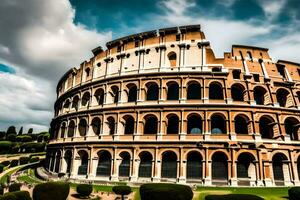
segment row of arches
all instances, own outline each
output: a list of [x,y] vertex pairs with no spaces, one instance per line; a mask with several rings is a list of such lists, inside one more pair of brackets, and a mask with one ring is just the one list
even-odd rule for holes
[[[132,135],[137,132],[137,120],[131,115],[125,115],[122,119],[123,133],[117,132],[118,124],[116,119],[111,116],[107,117],[106,121],[104,124],[99,117],[94,117],[91,121],[89,126],[87,119],[83,118],[79,120],[78,129],[79,136],[87,136],[90,128],[93,135],[101,135],[99,134],[112,135],[117,134]],[[200,115],[196,113],[192,113],[187,117],[186,130],[185,130],[181,130],[181,121],[178,115],[172,114],[167,115],[166,124],[166,134],[178,134],[183,131],[186,131],[187,134],[203,134],[204,121]],[[262,115],[259,120],[259,132],[262,138],[268,139],[272,139],[278,136],[278,126],[275,120],[271,117],[267,115]],[[209,120],[209,129],[211,134],[227,134],[228,130],[228,121],[222,113],[214,113]],[[243,134],[245,135],[253,133],[252,121],[244,114],[239,114],[234,117],[234,129],[236,134]],[[143,134],[158,134],[159,128],[159,123],[157,116],[153,114],[149,114],[144,117],[142,124],[143,126]],[[298,135],[300,123],[295,117],[287,117],[284,122],[284,126],[286,134],[289,135],[292,140],[299,140],[299,135]],[[60,138],[74,137],[76,133],[76,125],[75,120],[70,120],[69,124],[62,122],[60,130]]]
[[[245,184],[245,182],[256,181],[259,177],[258,172],[259,162],[253,154],[246,152],[241,152],[233,165],[228,155],[221,151],[216,151],[211,157],[211,161],[209,161],[211,170],[211,180],[217,182],[222,181],[227,182],[234,174],[229,174],[230,168],[234,167],[236,172],[236,177],[240,185]],[[185,161],[181,162],[175,152],[171,150],[167,150],[161,154],[160,163],[161,163],[160,172],[160,176],[161,180],[168,179],[177,179],[179,176],[179,168],[182,167],[180,163],[184,163],[185,177],[187,181],[196,181],[202,180],[206,177],[204,170],[205,161],[201,154],[197,151],[190,151],[187,155]],[[133,173],[133,162],[138,162],[137,175],[140,178],[154,178],[154,171],[155,159],[150,151],[142,151],[138,156],[138,160],[132,158],[130,152],[124,151],[119,154],[117,170],[119,178],[129,178]],[[91,164],[88,152],[84,150],[78,151],[78,157],[79,165],[77,166],[73,165],[74,160],[72,160],[73,154],[71,150],[67,150],[62,158],[59,150],[52,157],[48,157],[49,161],[48,169],[56,173],[62,172],[71,173],[77,173],[77,175],[87,175],[89,172],[89,165]],[[272,174],[275,184],[281,185],[285,181],[290,181],[291,177],[289,169],[289,161],[285,154],[281,153],[276,153],[271,157]],[[97,154],[97,160],[95,172],[97,177],[111,177],[113,174],[113,165],[116,164],[110,152],[106,150],[100,150]],[[300,158],[297,159],[297,169],[300,173]],[[65,162],[65,167],[63,170],[60,163]],[[77,167],[79,169],[73,169],[73,167]]]
[[[105,103],[118,103],[122,97],[120,88],[116,85],[113,85],[108,92],[105,92],[103,88],[97,89],[92,97],[91,93],[88,91],[83,94],[81,100],[81,106],[83,107],[90,106],[90,102],[92,99],[95,103],[95,105],[102,105]],[[256,86],[253,90],[253,97],[257,105],[267,105],[272,104],[272,97],[266,88],[261,86]],[[202,88],[200,83],[196,81],[191,81],[187,83],[186,98],[188,100],[199,100],[203,99],[203,94]],[[251,98],[248,94],[247,90],[241,83],[236,83],[231,86],[231,99],[234,101],[238,101],[240,102],[247,101]],[[277,103],[282,107],[290,107],[294,106],[294,102],[292,94],[287,90],[289,89],[280,88],[276,91],[276,95]],[[225,100],[224,88],[220,82],[214,81],[209,84],[208,98],[212,100]],[[154,101],[159,100],[160,96],[160,90],[159,85],[155,82],[148,82],[145,86],[145,101]],[[181,95],[180,94],[180,87],[178,83],[174,81],[170,81],[166,83],[166,100],[179,100]],[[139,91],[137,85],[133,83],[126,84],[125,94],[126,93],[125,97],[128,98],[124,101],[131,102],[136,102],[138,99],[138,95]],[[72,99],[68,99],[64,102],[63,107],[64,110],[69,110],[71,107],[78,111],[80,100],[79,95],[75,95]],[[300,91],[298,96],[300,100]]]

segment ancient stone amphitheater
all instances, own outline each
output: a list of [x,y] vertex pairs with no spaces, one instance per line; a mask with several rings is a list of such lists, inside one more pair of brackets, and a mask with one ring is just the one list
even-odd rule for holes
[[268,49],[253,46],[233,45],[231,50],[221,58],[216,58],[199,25],[191,25],[162,29],[130,35],[107,43],[104,51],[100,46],[91,51],[95,54],[89,61],[85,61],[77,68],[70,69],[60,80],[57,87],[57,100],[55,104],[55,116],[51,124],[51,141],[48,147],[46,167],[53,174],[64,173],[72,179],[105,182],[127,181],[135,183],[152,182],[174,182],[204,185],[237,185],[262,186],[299,185],[300,167],[300,133],[299,129],[300,115],[300,64],[282,60],[274,62],[268,54]]

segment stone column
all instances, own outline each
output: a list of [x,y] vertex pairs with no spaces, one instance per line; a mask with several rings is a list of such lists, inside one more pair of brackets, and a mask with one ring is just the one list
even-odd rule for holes
[[212,185],[212,175],[211,168],[212,162],[209,158],[208,152],[209,154],[207,147],[205,150],[205,166],[204,170],[205,168],[204,184],[205,186],[209,186]]
[[236,186],[238,185],[237,174],[237,162],[235,154],[235,150],[233,149],[231,149],[231,167],[230,165],[231,171],[231,178],[230,180],[231,186]]
[[184,159],[184,155],[183,155],[184,153],[182,148],[180,148],[180,152],[179,165],[179,183],[185,183],[186,181],[186,161]]
[[112,167],[113,165],[112,169],[112,172],[111,181],[118,181],[118,169],[117,154],[117,148],[114,148],[113,152],[114,154],[112,161]]
[[158,158],[158,150],[156,147],[155,151],[154,164],[154,171],[153,182],[159,182],[161,177],[161,167],[160,158]]

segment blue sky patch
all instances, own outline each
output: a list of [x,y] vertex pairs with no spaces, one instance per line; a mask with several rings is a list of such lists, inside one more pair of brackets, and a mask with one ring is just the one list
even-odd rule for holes
[[11,67],[0,63],[0,74],[1,72],[14,74],[15,73],[15,69],[14,69]]

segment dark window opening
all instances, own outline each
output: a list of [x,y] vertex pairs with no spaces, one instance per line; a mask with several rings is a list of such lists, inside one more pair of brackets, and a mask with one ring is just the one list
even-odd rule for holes
[[162,159],[162,164],[161,177],[164,178],[177,178],[177,157],[175,153],[173,152],[167,152],[163,154]]
[[167,98],[167,100],[178,100],[179,98],[179,87],[177,83],[172,83],[168,85]]
[[125,122],[125,126],[124,133],[125,135],[130,134],[131,136],[134,132],[134,122],[135,124],[134,119],[132,116],[126,116]]
[[154,116],[148,116],[150,117],[146,117],[145,120],[144,130],[144,134],[157,134],[157,128],[158,122],[156,117]]
[[259,123],[259,127],[260,133],[262,138],[268,139],[272,139],[274,135],[273,131],[274,121],[266,117],[261,117]]
[[260,79],[259,74],[253,74],[254,81],[256,82],[260,82]]
[[158,100],[159,93],[159,89],[157,84],[152,84],[148,86],[147,91],[147,100]]
[[81,119],[79,123],[79,132],[80,136],[86,136],[88,127],[87,121],[85,119]]
[[187,158],[187,179],[202,179],[202,159],[201,155],[197,152],[193,152],[189,154]]
[[172,117],[171,115],[168,119],[167,134],[178,134],[179,132],[179,120],[178,116],[174,115]]
[[233,70],[232,73],[233,75],[233,79],[240,79],[240,77],[241,71],[239,70]]
[[209,99],[219,100],[223,99],[223,89],[221,85],[217,83],[211,83],[209,86]]
[[299,140],[299,138],[298,133],[300,124],[299,124],[298,120],[297,120],[294,118],[287,118],[284,122],[286,134],[290,136],[291,140]]
[[193,116],[188,117],[188,123],[187,127],[188,127],[187,133],[190,134],[201,134],[202,132],[202,120],[200,116],[196,115],[191,115]]
[[96,176],[102,176],[109,177],[111,174],[111,163],[112,159],[111,154],[107,151],[100,151],[98,154],[98,160],[99,158],[96,174]]
[[254,89],[254,100],[255,100],[257,105],[264,105],[265,103],[265,96],[266,92],[263,88],[257,87],[255,88]]
[[93,131],[95,135],[100,135],[101,127],[101,120],[97,117],[93,119],[91,124],[92,128]]
[[115,119],[112,117],[110,117],[107,119],[108,123],[109,131],[109,135],[114,135],[115,133]]
[[201,88],[200,84],[196,83],[192,83],[188,85],[187,94],[187,99],[201,99]]
[[243,116],[239,116],[239,115],[235,117],[235,132],[238,134],[248,134],[248,120]]
[[213,115],[211,118],[211,133],[214,134],[225,134],[226,132],[226,122],[224,118],[222,116],[218,115]]
[[228,168],[227,157],[222,153],[217,152],[217,153],[214,154],[212,158],[212,179],[225,180],[229,179],[228,178]]
[[148,152],[142,152],[140,156],[140,162],[138,174],[138,177],[146,177],[151,178],[152,176],[152,159],[153,159],[151,154]]
[[81,164],[78,168],[78,175],[87,175],[88,167],[88,162],[89,158],[88,157],[88,153],[84,151],[79,151],[78,153],[80,157],[81,163]]
[[128,93],[128,102],[136,102],[137,100],[137,87],[138,86],[134,85],[130,87]]
[[129,153],[127,152],[122,152],[120,156],[122,160],[120,165],[119,166],[119,176],[122,177],[129,177],[130,175],[130,162],[131,158]]
[[233,101],[244,101],[244,88],[242,86],[235,84],[231,87],[231,94]]

